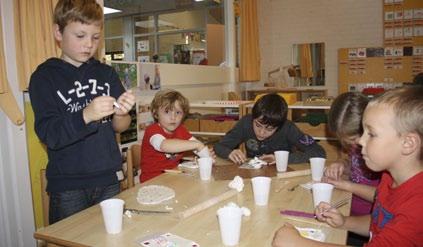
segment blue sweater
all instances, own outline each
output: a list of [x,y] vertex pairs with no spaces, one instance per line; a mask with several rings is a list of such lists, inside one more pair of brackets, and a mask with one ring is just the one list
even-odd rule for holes
[[35,116],[35,131],[41,141],[46,145],[48,157],[46,174],[48,182],[46,191],[55,192],[104,186],[117,183],[116,171],[121,169],[122,161],[118,145],[115,138],[115,133],[112,127],[111,116],[100,121],[85,124],[82,114],[83,110],[96,96],[107,95],[117,98],[125,91],[116,72],[109,66],[92,59],[78,67],[57,58],[50,58],[39,66],[30,78],[29,91],[31,102]]

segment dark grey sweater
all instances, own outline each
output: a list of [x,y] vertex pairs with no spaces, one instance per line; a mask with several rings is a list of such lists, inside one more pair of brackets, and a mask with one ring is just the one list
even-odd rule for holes
[[310,136],[304,133],[291,121],[287,120],[281,128],[268,138],[262,141],[257,140],[253,128],[253,120],[251,115],[247,115],[238,121],[238,122],[214,147],[215,152],[219,157],[227,159],[232,150],[238,148],[241,143],[245,143],[247,153],[246,155],[251,158],[256,156],[260,156],[264,154],[273,154],[274,151],[281,150],[290,151],[288,163],[302,163],[309,162],[309,158],[314,157],[326,157],[326,154],[323,148]]

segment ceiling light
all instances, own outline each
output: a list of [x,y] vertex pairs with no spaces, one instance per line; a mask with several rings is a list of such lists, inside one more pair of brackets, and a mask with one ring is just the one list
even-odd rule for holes
[[107,7],[103,7],[105,8],[103,10],[105,15],[108,14],[120,12],[123,12],[120,10]]

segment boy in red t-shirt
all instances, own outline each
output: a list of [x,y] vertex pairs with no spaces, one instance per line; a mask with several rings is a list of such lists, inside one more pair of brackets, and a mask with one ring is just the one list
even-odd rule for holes
[[208,157],[212,151],[208,149],[205,145],[193,137],[181,123],[189,111],[189,102],[183,95],[176,91],[172,90],[162,90],[156,94],[151,104],[151,112],[156,122],[146,128],[142,143],[141,152],[141,169],[140,182],[144,182],[161,174],[163,170],[176,168],[183,156],[183,152],[193,150],[200,157]]
[[[359,142],[362,146],[362,154],[367,166],[374,171],[383,171],[381,181],[376,191],[375,201],[371,215],[345,217],[329,204],[322,202],[318,205],[315,212],[318,220],[328,223],[330,226],[345,229],[364,236],[370,236],[370,241],[364,246],[423,246],[423,189],[423,142],[423,87],[411,87],[388,91],[370,102],[366,108],[363,119],[364,132]],[[323,243],[302,238],[291,225],[285,225],[276,232],[273,242],[273,246],[336,246],[331,244]]]

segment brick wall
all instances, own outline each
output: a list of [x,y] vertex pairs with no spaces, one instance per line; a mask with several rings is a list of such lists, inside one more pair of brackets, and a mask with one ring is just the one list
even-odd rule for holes
[[267,79],[267,72],[280,66],[291,64],[292,58],[292,44],[324,42],[326,51],[326,85],[329,95],[337,95],[338,90],[337,83],[338,74],[337,53],[338,48],[379,46],[383,46],[382,0],[257,0],[259,25],[261,57],[261,83],[252,83],[249,87],[261,86]]

